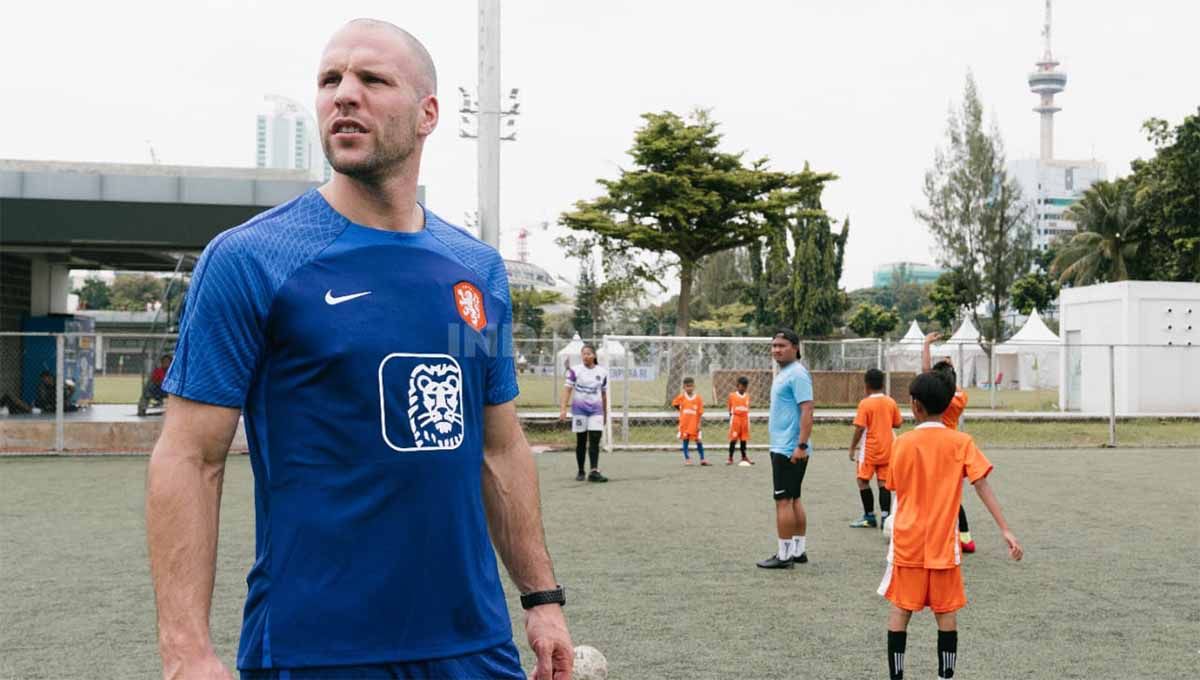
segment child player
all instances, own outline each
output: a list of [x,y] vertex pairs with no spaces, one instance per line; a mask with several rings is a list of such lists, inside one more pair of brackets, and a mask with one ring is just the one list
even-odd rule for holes
[[699,455],[700,465],[705,466],[711,465],[705,459],[703,445],[701,441],[701,433],[700,424],[703,413],[703,401],[701,396],[695,392],[694,378],[685,377],[682,384],[684,390],[672,401],[672,406],[676,408],[679,413],[678,437],[682,443],[682,451],[686,465],[692,465],[689,453],[689,442],[695,440]]
[[[953,390],[954,396],[942,416],[942,422],[948,429],[955,430],[959,429],[959,421],[967,404],[968,396],[964,390],[958,388],[956,372],[948,357],[932,364],[930,345],[942,337],[940,333],[934,332],[926,335],[922,350],[922,372],[933,371],[947,379]],[[970,533],[965,509],[960,506],[958,513],[959,540],[964,553],[974,553],[976,548]]]
[[[864,510],[863,517],[849,526],[856,528],[867,528],[882,527],[891,509],[891,495],[886,486],[889,462],[894,438],[893,428],[898,428],[902,423],[902,417],[895,401],[884,393],[884,374],[878,368],[872,368],[865,372],[864,380],[866,395],[858,404],[850,450],[850,459],[857,462],[856,478]],[[877,523],[874,511],[874,500],[870,484],[872,475],[878,480],[880,515]]]
[[747,443],[749,439],[749,424],[750,396],[748,392],[749,379],[745,376],[740,376],[736,382],[736,391],[729,394],[727,400],[727,405],[730,417],[728,465],[732,465],[736,443],[740,443],[741,461],[754,465],[747,457]]
[[956,611],[967,604],[960,567],[961,559],[955,516],[961,501],[963,477],[971,481],[979,497],[996,522],[1014,560],[1022,559],[1023,549],[1007,525],[987,478],[993,467],[969,435],[946,428],[941,419],[952,398],[953,387],[935,372],[924,372],[909,386],[916,428],[895,439],[886,485],[895,495],[895,510],[886,571],[878,592],[892,603],[888,620],[888,665],[891,680],[904,678],[906,632],[912,613],[929,606],[934,614],[938,630],[938,678],[953,678],[957,649]]

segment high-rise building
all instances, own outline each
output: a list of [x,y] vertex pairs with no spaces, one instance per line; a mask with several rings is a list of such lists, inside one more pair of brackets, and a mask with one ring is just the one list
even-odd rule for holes
[[891,286],[898,276],[903,283],[915,283],[921,285],[931,284],[936,281],[939,276],[948,270],[925,263],[909,262],[891,262],[876,266],[873,272],[873,287],[880,288]]
[[1106,179],[1106,168],[1103,162],[1095,160],[1063,160],[1054,158],[1054,114],[1062,109],[1054,103],[1054,96],[1064,90],[1067,80],[1066,72],[1056,70],[1060,63],[1054,59],[1051,49],[1051,0],[1045,0],[1044,51],[1035,71],[1029,74],[1028,81],[1031,91],[1040,97],[1039,105],[1033,109],[1040,117],[1040,154],[1038,158],[1010,161],[1007,169],[1020,186],[1034,225],[1034,246],[1044,251],[1056,237],[1070,235],[1076,231],[1076,225],[1063,214],[1095,182]]
[[314,179],[329,179],[331,170],[320,148],[315,122],[302,105],[288,98],[276,95],[267,95],[265,99],[269,106],[268,110],[258,114],[256,124],[256,166],[265,168],[296,169],[307,171]]

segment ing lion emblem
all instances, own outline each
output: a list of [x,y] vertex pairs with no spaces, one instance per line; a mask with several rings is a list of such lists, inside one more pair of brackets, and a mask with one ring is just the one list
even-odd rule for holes
[[481,331],[487,324],[486,314],[484,308],[482,294],[476,286],[468,282],[464,281],[454,285],[454,293],[455,303],[459,313],[465,322],[477,331]]
[[422,362],[414,367],[409,379],[408,400],[408,416],[415,446],[419,448],[452,449],[460,445],[464,437],[462,398],[462,377],[460,368],[452,363],[427,364]]

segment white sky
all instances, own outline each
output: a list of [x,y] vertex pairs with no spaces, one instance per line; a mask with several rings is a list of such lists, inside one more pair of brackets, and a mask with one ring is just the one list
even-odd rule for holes
[[[769,157],[776,169],[799,170],[806,163],[841,176],[825,193],[825,207],[838,219],[852,219],[844,283],[850,289],[869,285],[873,266],[895,260],[933,261],[928,235],[911,213],[922,201],[921,178],[942,138],[948,106],[960,97],[967,69],[974,71],[988,114],[998,121],[1011,159],[1037,155],[1038,122],[1025,78],[1041,53],[1042,2],[1036,0],[899,2],[894,0],[694,2],[502,0],[502,68],[504,89],[522,89],[518,142],[504,144],[502,162],[502,251],[513,258],[517,227],[555,220],[577,200],[597,195],[596,178],[614,176],[644,112],[710,107],[724,128],[726,148]],[[387,19],[409,29],[429,47],[439,70],[443,119],[426,148],[423,177],[431,209],[457,224],[475,207],[475,144],[457,136],[457,85],[475,89],[477,2],[340,1],[317,4],[273,0],[47,2],[4,2],[0,12],[0,60],[5,72],[0,120],[0,158],[149,163],[148,139],[164,164],[253,166],[254,119],[267,92],[312,102],[318,56],[327,37],[344,21],[361,15]],[[1139,128],[1145,117],[1158,116],[1177,123],[1200,103],[1195,46],[1200,4],[1189,0],[1059,0],[1054,7],[1054,52],[1069,78],[1056,119],[1056,157],[1103,159],[1110,177],[1128,172],[1129,161],[1152,153]],[[578,268],[558,253],[553,226],[531,244],[534,261],[573,280]]]

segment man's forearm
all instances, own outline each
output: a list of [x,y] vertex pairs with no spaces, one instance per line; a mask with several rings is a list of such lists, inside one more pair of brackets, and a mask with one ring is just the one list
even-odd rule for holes
[[225,462],[204,461],[199,457],[169,455],[160,449],[164,446],[161,442],[150,459],[147,479],[146,518],[149,558],[156,598],[159,644],[164,661],[202,654],[211,650],[209,619],[215,574],[220,500]]
[[513,581],[522,593],[556,588],[551,559],[545,545],[536,468],[528,446],[521,435],[521,443],[511,443],[502,450],[487,451],[483,474],[483,493],[486,513],[493,542]]
[[801,413],[801,422],[799,438],[799,443],[804,443],[810,441],[813,429],[813,409],[812,402],[806,402],[800,407]]

